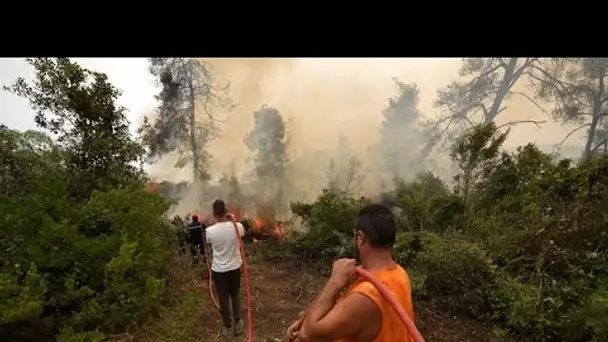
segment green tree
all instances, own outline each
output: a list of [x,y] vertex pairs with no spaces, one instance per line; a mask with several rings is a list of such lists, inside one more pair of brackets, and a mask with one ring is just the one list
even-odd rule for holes
[[461,195],[464,201],[465,205],[469,205],[470,196],[473,186],[485,176],[485,172],[489,165],[495,163],[500,151],[500,148],[506,139],[508,132],[504,133],[497,132],[497,126],[490,122],[489,124],[477,126],[470,132],[461,137],[452,148],[451,155],[452,160],[456,163],[459,171],[454,178],[455,184],[455,193]]
[[151,156],[159,156],[172,152],[177,152],[179,156],[175,167],[183,167],[192,162],[193,174],[193,180],[209,180],[208,168],[211,157],[207,148],[217,129],[216,124],[218,120],[214,115],[214,111],[221,110],[226,111],[232,109],[232,102],[228,96],[229,84],[221,82],[214,76],[210,64],[199,60],[188,58],[150,58],[150,71],[162,88],[157,98],[159,102],[156,120],[152,123],[146,118],[140,132]]
[[140,161],[142,149],[130,136],[124,108],[114,104],[120,93],[108,80],[107,75],[85,69],[66,58],[28,58],[27,61],[33,66],[35,73],[35,81],[29,85],[24,78],[19,77],[12,86],[5,89],[29,100],[31,106],[36,112],[35,120],[39,126],[57,135],[58,142],[65,149],[67,172],[66,176],[70,178],[69,185],[70,197],[78,199],[86,198],[95,190],[126,187],[143,178],[141,170],[134,162]]
[[169,207],[161,197],[144,191],[143,172],[134,164],[143,150],[130,137],[123,109],[114,104],[119,91],[110,84],[105,75],[84,69],[67,59],[29,59],[37,76],[31,85],[20,77],[9,90],[26,97],[37,112],[37,124],[57,134],[57,143],[41,132],[15,132],[4,127],[0,129],[0,260],[0,336],[11,341],[102,341],[104,332],[112,332],[139,324],[158,310],[165,283],[164,270],[169,259],[168,231],[164,214]]

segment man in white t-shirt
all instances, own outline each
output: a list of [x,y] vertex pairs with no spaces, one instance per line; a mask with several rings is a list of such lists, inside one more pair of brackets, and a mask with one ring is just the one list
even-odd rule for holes
[[[240,239],[244,234],[244,228],[241,223],[237,223],[238,231],[240,237],[237,234],[233,223],[228,216],[226,206],[223,201],[218,199],[213,204],[213,214],[217,222],[206,229],[206,241],[211,246],[212,254],[212,261],[211,265],[212,277],[219,299],[220,310],[224,326],[222,334],[228,340],[243,333],[243,324],[240,316],[240,302],[239,298],[241,270],[242,262],[240,251]],[[231,315],[231,306],[232,308],[232,318]]]

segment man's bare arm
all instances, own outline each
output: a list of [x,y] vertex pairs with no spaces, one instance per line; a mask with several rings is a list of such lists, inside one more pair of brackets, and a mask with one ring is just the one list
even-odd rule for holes
[[348,296],[336,304],[335,303],[339,294],[342,289],[329,281],[315,302],[308,311],[298,335],[299,339],[303,342],[325,342],[355,336],[361,332],[365,324],[369,324],[380,320],[381,314],[380,310],[374,302],[369,298],[363,295],[355,293]]

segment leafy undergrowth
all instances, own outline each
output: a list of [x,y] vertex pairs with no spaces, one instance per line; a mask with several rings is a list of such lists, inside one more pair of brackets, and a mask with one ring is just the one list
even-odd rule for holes
[[[111,337],[110,342],[199,341],[219,341],[220,317],[208,295],[206,267],[191,267],[189,257],[177,260],[172,270],[175,281],[171,290],[172,294],[158,317],[136,331]],[[317,268],[290,261],[280,262],[263,262],[257,259],[250,259],[252,295],[252,309],[255,341],[267,341],[280,340],[285,329],[309,303],[327,278]],[[416,303],[416,322],[422,334],[429,341],[505,341],[494,336],[492,329],[472,320],[458,318],[434,309],[433,305],[422,303]],[[246,341],[245,336],[236,341]]]

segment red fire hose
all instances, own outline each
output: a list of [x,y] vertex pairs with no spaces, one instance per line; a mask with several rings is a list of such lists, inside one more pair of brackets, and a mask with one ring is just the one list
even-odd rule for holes
[[215,306],[218,310],[220,309],[219,304],[216,298],[215,297],[213,290],[212,281],[212,272],[211,267],[209,263],[209,260],[207,248],[205,248],[205,258],[206,264],[208,271],[208,287],[209,295],[213,302]]
[[[377,288],[380,293],[389,303],[396,312],[409,333],[415,342],[424,342],[424,339],[407,313],[387,287],[376,277],[369,272],[359,267],[355,268],[355,274],[371,283]],[[247,312],[247,342],[253,342],[253,325],[251,307],[250,286],[248,268],[247,262],[245,256],[244,245],[239,232],[234,216],[229,215],[234,227],[238,238],[243,267],[245,282],[246,306]],[[207,265],[209,270],[209,294],[218,310],[219,306],[212,290],[211,269],[209,266],[208,258],[206,258]],[[204,253],[207,254],[206,248]]]

